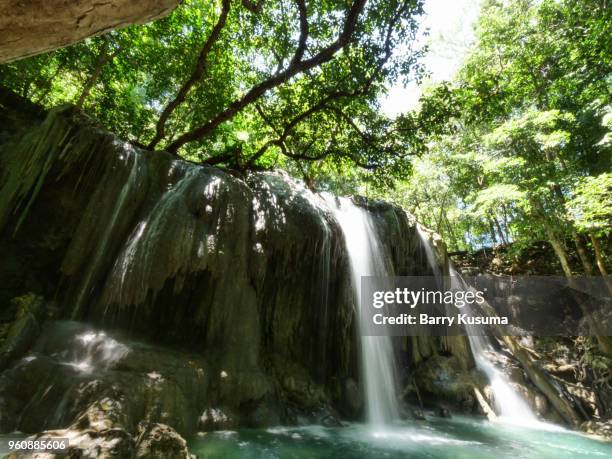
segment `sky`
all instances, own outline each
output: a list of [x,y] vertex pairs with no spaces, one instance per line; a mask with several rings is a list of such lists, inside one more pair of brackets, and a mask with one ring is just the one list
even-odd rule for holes
[[[432,75],[423,82],[423,86],[419,86],[414,82],[410,82],[405,88],[401,82],[389,88],[388,96],[381,101],[383,110],[387,115],[394,117],[401,113],[415,108],[424,86],[452,78],[461,65],[474,38],[473,33],[473,25],[478,16],[480,0],[425,0],[425,14],[421,19],[421,24],[417,40],[419,44],[428,44],[431,48],[421,61]],[[428,28],[429,35],[424,34]]]

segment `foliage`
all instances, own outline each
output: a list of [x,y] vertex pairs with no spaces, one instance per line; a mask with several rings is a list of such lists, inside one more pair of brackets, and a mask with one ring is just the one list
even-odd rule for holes
[[586,177],[580,180],[574,190],[574,196],[568,203],[568,207],[571,217],[580,229],[586,231],[594,231],[598,232],[608,229],[612,220],[612,173],[604,173],[597,176]]
[[[596,230],[600,236],[610,231],[609,175],[612,146],[610,139],[611,117],[610,113],[612,12],[605,2],[568,0],[485,0],[476,28],[476,42],[454,81],[444,84],[444,99],[436,91],[425,95],[420,106],[434,109],[433,121],[426,139],[427,151],[416,161],[412,174],[398,190],[412,201],[417,216],[445,236],[455,249],[510,242],[523,246],[545,238],[565,244],[568,239],[582,239],[579,233]],[[445,102],[453,102],[452,111]]]
[[282,167],[295,171],[302,169],[347,171],[355,166],[373,171],[369,176],[378,181],[408,171],[413,136],[397,133],[394,122],[379,114],[378,100],[388,83],[421,72],[417,62],[420,52],[395,53],[396,49],[410,49],[416,33],[418,15],[422,13],[422,0],[328,0],[322,1],[288,0],[254,1],[223,0],[186,0],[168,17],[149,24],[112,32],[62,50],[0,67],[2,83],[29,98],[48,106],[67,101],[79,104],[111,130],[138,145],[179,153],[192,161],[238,168]]
[[610,233],[610,175],[612,154],[612,41],[612,10],[604,0],[483,0],[475,42],[456,78],[426,90],[418,109],[390,119],[380,112],[379,100],[391,83],[424,75],[418,60],[425,50],[413,49],[423,0],[269,0],[186,0],[167,19],[116,31],[64,49],[0,67],[2,84],[47,107],[64,102],[74,102],[125,139],[151,150],[164,149],[200,163],[238,169],[283,168],[315,188],[346,194],[358,193],[395,201],[415,214],[422,223],[443,234],[453,250],[512,243],[519,248],[546,238],[562,252],[567,241],[591,240],[591,232],[603,237]]

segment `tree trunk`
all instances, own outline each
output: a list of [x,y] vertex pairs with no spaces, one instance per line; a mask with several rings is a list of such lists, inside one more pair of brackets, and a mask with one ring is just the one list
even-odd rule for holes
[[538,389],[544,394],[564,420],[573,427],[577,427],[581,424],[582,420],[574,408],[571,402],[561,395],[549,376],[539,366],[532,358],[528,352],[520,345],[514,337],[506,336],[501,338],[508,347],[514,356],[518,359],[529,378]]
[[82,108],[85,101],[89,95],[93,87],[97,82],[103,70],[105,65],[113,60],[119,52],[121,48],[117,48],[111,55],[107,54],[106,49],[102,51],[97,61],[96,66],[93,72],[90,77],[86,82],[80,95],[80,96],[75,105],[79,108]]
[[[612,356],[612,337],[605,336],[600,333],[600,324],[593,320],[587,307],[585,306],[580,298],[576,298],[576,301],[579,305],[584,315],[587,319],[591,333],[595,336],[599,344],[600,350],[608,356]],[[561,263],[565,275],[569,280],[569,284],[573,289],[576,284],[572,282],[573,277],[569,263],[567,253],[562,243],[557,237],[553,229],[547,223],[546,230],[549,236],[549,241],[551,244]]]
[[493,222],[494,220],[495,226],[500,236],[501,241],[504,246],[508,244],[507,240],[504,234],[504,232],[497,218],[498,217],[493,217]]
[[561,265],[562,269],[564,273],[567,278],[572,278],[573,276],[570,264],[568,255],[565,247],[562,241],[558,237],[558,236],[552,227],[549,222],[543,223],[548,237],[548,241],[552,247]]
[[572,278],[573,276],[566,249],[562,241],[558,236],[547,215],[540,201],[533,197],[530,198],[530,202],[535,211],[536,218],[541,222],[545,229],[548,239],[548,241],[552,247],[560,263],[564,273],[567,278]]
[[494,411],[488,403],[485,398],[481,392],[478,388],[474,386],[473,389],[476,399],[485,414],[490,421],[493,421],[497,419],[497,416]]
[[595,255],[597,264],[599,271],[604,278],[608,289],[612,295],[612,282],[608,276],[608,274],[603,256],[602,249],[600,243],[598,239],[595,235],[591,233],[590,237]]
[[[580,236],[572,225],[572,237],[576,246],[577,252],[581,261],[585,274],[590,275],[594,272],[592,263],[589,259],[588,253]],[[562,206],[565,206],[565,198],[562,192],[560,185],[554,183],[553,188],[553,194],[558,200]]]
[[[549,241],[558,258],[561,263],[565,276],[569,279],[569,283],[570,287],[575,287],[572,281],[573,277],[567,253],[564,246],[548,221],[545,219],[543,220],[549,239]],[[576,298],[577,303],[579,304],[584,315],[587,318],[590,330],[596,338],[598,342],[601,351],[607,355],[612,357],[612,337],[605,336],[598,333],[600,328],[598,323],[593,320],[590,316],[590,312],[582,302],[580,298]]]
[[497,243],[497,238],[493,222],[489,217],[489,228],[492,241],[493,245],[496,245]]
[[573,239],[576,246],[577,251],[583,267],[585,274],[592,276],[594,273],[593,265],[589,259],[588,253],[584,244],[581,236],[574,230],[572,232]]
[[[497,329],[496,334],[505,345],[513,356],[517,359],[531,381],[547,398],[558,413],[567,423],[573,427],[577,427],[581,424],[582,420],[580,416],[574,408],[572,401],[567,399],[559,390],[548,375],[517,340],[514,336],[499,336],[503,334],[503,329]],[[493,307],[485,301],[479,305],[485,314],[493,317],[498,315]]]
[[447,227],[448,232],[451,242],[455,248],[456,249],[458,249],[458,242],[452,227],[445,213],[444,219]]
[[608,276],[607,270],[605,266],[604,258],[603,258],[601,246],[598,239],[592,234],[589,234],[595,254],[597,265],[600,272],[602,276]]

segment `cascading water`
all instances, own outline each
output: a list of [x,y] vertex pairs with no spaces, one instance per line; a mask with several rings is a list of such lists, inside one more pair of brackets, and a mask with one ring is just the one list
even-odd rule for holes
[[[361,281],[361,276],[388,276],[380,244],[369,215],[367,211],[357,206],[348,198],[334,198],[330,196],[324,196],[325,200],[331,208],[344,234],[347,250],[349,255],[354,295],[358,305],[360,305]],[[369,423],[375,425],[383,425],[398,418],[395,366],[393,360],[393,352],[391,340],[388,336],[365,336],[361,335],[362,371],[365,388],[366,406],[366,418]],[[360,320],[360,314],[357,314],[360,330],[364,327]]]
[[74,367],[82,372],[89,373],[99,370],[103,370],[108,368],[118,362],[129,353],[128,347],[112,338],[102,331],[89,330],[75,336],[72,344],[67,352],[65,363]]
[[[506,375],[495,367],[487,356],[497,354],[489,342],[487,337],[479,334],[477,330],[469,330],[476,325],[466,325],[470,345],[477,367],[483,371],[488,377],[494,396],[495,405],[500,417],[504,420],[526,423],[537,422],[537,418],[526,402],[512,387]],[[451,284],[451,288],[455,289],[468,290],[469,288],[458,272],[451,265],[449,269]],[[471,314],[470,310],[466,307],[466,313]]]
[[[501,419],[512,422],[531,423],[538,422],[536,417],[526,402],[512,387],[506,375],[494,366],[489,357],[496,353],[486,337],[479,333],[475,325],[466,325],[469,342],[477,367],[485,373],[489,380],[495,401],[495,407]],[[434,251],[423,229],[417,224],[418,234],[429,264],[437,276],[440,270],[436,264]],[[449,269],[451,289],[468,290],[468,286],[458,272],[450,264]],[[466,306],[466,313],[471,315],[470,309]]]
[[99,273],[102,264],[102,260],[107,253],[111,239],[114,235],[119,218],[129,201],[129,198],[133,190],[138,186],[139,180],[142,176],[142,170],[143,165],[140,155],[136,154],[133,148],[126,147],[123,154],[120,159],[125,165],[129,172],[128,176],[119,193],[108,222],[106,223],[105,228],[97,245],[91,261],[87,264],[85,274],[77,296],[74,309],[72,314],[75,319],[78,315],[83,307],[83,303],[87,301],[92,289],[94,280]]

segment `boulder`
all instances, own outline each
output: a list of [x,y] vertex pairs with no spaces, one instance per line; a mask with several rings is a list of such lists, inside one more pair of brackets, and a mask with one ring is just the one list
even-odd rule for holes
[[175,431],[167,425],[156,423],[142,423],[139,427],[139,435],[136,444],[136,459],[191,459],[191,455],[188,450],[186,441]]
[[581,426],[581,429],[588,434],[591,435],[608,440],[612,440],[612,420],[602,421],[594,421],[593,420],[584,422]]
[[[412,403],[418,402],[419,394],[423,404],[438,407],[441,400],[461,412],[472,412],[476,406],[474,395],[474,387],[483,387],[485,383],[478,372],[466,371],[460,359],[454,356],[435,356],[428,359],[416,368],[413,376],[418,388],[419,393]],[[415,390],[412,381],[407,390],[409,394]]]

